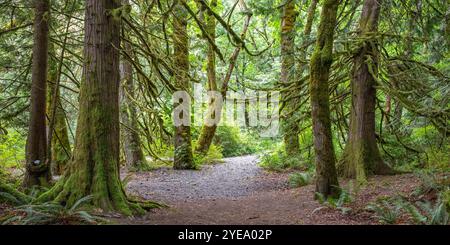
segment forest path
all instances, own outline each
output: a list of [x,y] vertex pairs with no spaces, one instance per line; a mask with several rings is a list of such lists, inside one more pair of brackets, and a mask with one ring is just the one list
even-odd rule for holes
[[[207,165],[198,171],[163,169],[149,172],[135,173],[127,186],[128,192],[146,199],[167,204],[169,208],[154,209],[141,217],[116,219],[116,223],[129,224],[182,224],[186,225],[197,224],[374,224],[378,223],[363,209],[367,204],[380,196],[388,196],[400,192],[408,193],[418,185],[415,177],[409,174],[393,176],[374,176],[369,179],[369,184],[361,190],[350,206],[351,211],[346,215],[337,209],[325,208],[313,199],[314,191],[314,184],[298,188],[288,188],[288,173],[275,173],[265,171],[258,166],[258,158],[254,156],[244,156],[224,159],[224,163],[213,165]],[[341,186],[345,186],[347,181],[340,181]]]
[[203,165],[200,170],[174,170],[170,168],[163,168],[149,172],[136,173],[127,186],[129,191],[142,197],[148,199],[171,203],[181,200],[192,200],[226,198],[234,198],[251,195],[261,191],[274,190],[278,190],[287,188],[287,182],[286,175],[278,174],[269,174],[258,166],[258,157],[253,154],[248,156],[244,156],[225,158],[223,163],[211,165]]

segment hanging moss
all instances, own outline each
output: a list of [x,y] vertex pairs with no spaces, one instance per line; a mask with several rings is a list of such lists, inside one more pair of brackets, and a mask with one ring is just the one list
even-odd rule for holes
[[[367,176],[374,174],[388,174],[393,173],[392,169],[382,160],[378,148],[375,136],[375,104],[376,96],[375,81],[378,53],[377,44],[368,37],[362,43],[358,54],[354,56],[353,65],[353,73],[351,81],[352,93],[352,97],[350,123],[348,140],[344,150],[343,156],[339,164],[338,169],[340,175],[347,178],[356,178],[361,185],[366,182]],[[359,30],[361,36],[366,36],[370,33],[376,33],[378,24],[379,13],[381,5],[379,1],[375,0],[365,0],[361,17]],[[368,64],[368,60],[372,60],[372,64]]]
[[310,70],[310,96],[312,111],[312,117],[314,141],[314,147],[316,158],[316,192],[320,193],[324,196],[338,196],[340,191],[335,166],[335,154],[332,140],[329,101],[329,87],[328,83],[330,68],[332,62],[333,38],[336,21],[337,10],[339,2],[338,0],[326,0],[323,4],[315,49],[311,57]]
[[[295,1],[288,1],[283,8],[283,15],[281,23],[281,84],[286,88],[295,81],[295,61],[294,56],[295,50],[294,46],[295,42],[295,31],[294,26],[296,17],[295,6]],[[298,154],[300,150],[298,134],[299,132],[298,122],[294,116],[287,114],[292,112],[297,106],[299,100],[290,98],[289,100],[283,102],[284,106],[283,110],[285,115],[282,119],[281,123],[285,146],[286,153],[290,155],[294,154]],[[289,90],[283,90],[281,94],[282,98],[288,98]]]
[[[187,13],[185,8],[179,3],[174,7],[173,26],[174,59],[174,65],[178,72],[174,75],[176,87],[177,87],[189,93],[190,91],[190,80],[188,75],[189,71],[189,43],[187,31]],[[193,159],[191,137],[191,131],[190,126],[180,125],[182,126],[175,127],[174,144],[175,151],[174,154],[174,169],[195,169],[195,165]],[[190,118],[190,115],[182,115],[186,116]],[[177,103],[173,106],[176,107]]]

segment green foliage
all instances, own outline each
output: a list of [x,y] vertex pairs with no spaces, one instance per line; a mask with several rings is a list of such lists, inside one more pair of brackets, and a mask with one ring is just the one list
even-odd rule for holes
[[[194,161],[195,163],[198,167],[204,164],[212,164],[222,162],[223,155],[222,154],[222,147],[214,144],[211,144],[210,148],[206,154],[200,154],[194,153]],[[194,147],[195,145],[196,141],[195,143],[194,141]]]
[[290,169],[299,170],[307,170],[313,167],[310,162],[305,162],[300,154],[292,155],[287,155],[284,150],[282,144],[278,144],[273,151],[262,153],[261,159],[260,166],[268,170],[275,171],[292,170]]
[[4,134],[0,133],[0,159],[1,167],[18,167],[22,165],[25,159],[25,137],[14,130],[9,130],[8,134]]
[[289,175],[289,185],[294,188],[299,187],[305,186],[311,183],[313,179],[313,174],[309,172],[301,172],[299,173],[293,173]]
[[379,199],[375,202],[368,205],[366,209],[375,212],[375,217],[382,223],[392,224],[396,223],[401,215],[405,215],[409,217],[414,224],[439,225],[444,225],[449,224],[450,200],[450,186],[447,182],[447,176],[443,176],[435,172],[420,172],[416,175],[421,179],[421,184],[418,189],[414,190],[408,198],[398,195],[392,197]]
[[398,220],[401,214],[402,207],[402,203],[397,199],[394,199],[394,202],[389,199],[381,199],[376,202],[368,204],[366,208],[366,209],[375,213],[374,217],[378,219],[381,223],[388,224],[395,224]]
[[254,153],[259,149],[255,145],[255,139],[250,136],[250,135],[242,133],[238,127],[224,126],[218,126],[213,142],[217,145],[221,146],[223,150],[222,151],[223,156],[226,157],[240,156]]
[[76,201],[71,207],[65,207],[58,203],[53,202],[49,202],[38,204],[28,204],[16,207],[11,213],[0,219],[3,224],[40,225],[53,224],[94,224],[107,222],[106,220],[98,216],[91,214],[87,211],[82,209],[81,206],[92,200],[92,196],[87,196]]
[[353,198],[351,192],[353,185],[350,181],[348,190],[343,188],[339,188],[340,192],[338,197],[337,198],[330,196],[326,197],[321,193],[317,192],[315,193],[315,197],[318,201],[319,203],[323,205],[323,206],[315,209],[312,213],[314,213],[324,208],[328,208],[340,210],[343,214],[348,214],[352,209],[348,207],[345,207],[345,205],[352,202]]
[[427,201],[416,202],[414,206],[411,202],[405,202],[404,207],[406,212],[411,216],[413,220],[416,224],[439,225],[445,225],[449,224],[449,213],[446,208],[446,204],[442,200],[438,200],[434,205],[431,202]]

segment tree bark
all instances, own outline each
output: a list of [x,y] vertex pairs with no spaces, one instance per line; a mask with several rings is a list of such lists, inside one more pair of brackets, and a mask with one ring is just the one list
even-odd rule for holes
[[[141,147],[141,142],[138,129],[137,112],[130,99],[130,98],[134,98],[135,94],[133,75],[133,67],[130,61],[123,58],[120,67],[121,82],[119,94],[120,98],[120,115],[123,125],[121,128],[122,142],[126,165],[129,170],[135,170],[142,169],[146,164],[146,160]],[[125,52],[129,54],[129,58],[133,56],[131,54],[132,48],[129,43],[124,43],[123,46]],[[129,4],[129,0],[124,0],[123,4]],[[124,35],[127,35],[127,31],[124,29]]]
[[[209,125],[204,124],[201,130],[196,149],[195,149],[197,153],[203,154],[207,153],[214,137],[217,125],[207,126]],[[213,45],[209,42],[207,53],[207,67],[208,89],[210,91],[217,91],[216,74],[216,61],[215,53]],[[216,20],[214,16],[210,12],[206,12],[206,30],[207,34],[211,37],[212,41],[215,42],[216,34]],[[217,0],[211,0],[210,7],[214,10],[217,6]],[[218,114],[214,116],[219,116]]]
[[[367,176],[373,174],[387,174],[392,173],[391,168],[385,164],[380,155],[376,140],[375,129],[376,81],[374,77],[377,75],[378,56],[378,45],[374,39],[369,36],[377,32],[380,12],[382,0],[365,0],[359,25],[359,35],[366,40],[353,59],[353,75],[351,80],[352,94],[352,100],[350,124],[348,140],[344,150],[343,158],[338,168],[339,174],[347,178],[355,178],[359,181],[365,182]],[[366,61],[371,59],[371,64]]]
[[[64,171],[65,167],[70,159],[71,146],[69,141],[68,130],[65,113],[61,103],[60,92],[60,87],[56,85],[59,78],[58,70],[56,62],[49,60],[49,68],[48,77],[49,85],[47,101],[47,114],[49,119],[54,118],[53,132],[53,136],[51,138],[51,161],[50,165],[52,174],[55,175],[61,175]],[[50,44],[50,52],[54,52],[53,45]],[[56,95],[54,92],[53,86],[57,86],[56,91]],[[53,105],[56,107],[53,110]],[[54,110],[55,115],[52,114]],[[49,131],[51,126],[49,125]]]
[[[176,87],[189,93],[190,92],[189,65],[189,43],[187,31],[187,11],[179,2],[174,6],[173,27],[174,62],[174,67],[176,67],[175,81]],[[184,125],[175,127],[174,144],[174,162],[173,169],[195,169],[195,165],[193,159],[191,137],[191,130],[190,126]],[[178,104],[174,102],[174,108],[178,106]],[[191,115],[183,115],[183,117],[191,117]]]
[[[283,14],[281,24],[281,81],[282,86],[287,87],[294,82],[295,76],[295,63],[294,54],[295,50],[294,46],[295,32],[294,26],[296,17],[295,6],[295,0],[288,0],[283,7]],[[282,119],[282,123],[283,137],[285,146],[285,150],[288,155],[294,155],[299,153],[299,140],[298,136],[299,128],[296,118],[285,115]],[[290,99],[284,102],[284,110],[289,113],[293,111],[298,103],[297,99]],[[287,98],[289,91],[283,90],[282,95],[283,98]]]
[[338,182],[335,165],[335,154],[332,139],[329,102],[329,86],[328,81],[330,72],[330,68],[333,60],[332,54],[333,48],[334,31],[336,24],[336,18],[339,0],[326,0],[323,4],[315,49],[311,58],[310,69],[310,96],[312,111],[312,121],[316,162],[316,192],[320,193],[324,196],[335,196],[339,194]]
[[79,112],[73,156],[64,175],[51,190],[39,197],[40,200],[52,199],[67,206],[71,206],[78,200],[88,195],[92,195],[92,204],[106,211],[118,211],[130,216],[133,211],[143,211],[136,205],[128,201],[119,176],[119,104],[118,97],[120,76],[119,72],[120,18],[112,14],[120,8],[120,0],[86,0],[85,17],[84,59],[83,82],[81,83]]
[[49,163],[47,160],[46,109],[46,85],[47,73],[48,51],[48,39],[50,11],[48,0],[36,0],[34,3],[35,11],[33,45],[32,74],[31,97],[29,130],[26,147],[26,170],[23,185],[27,187],[38,185],[47,186],[51,178]]

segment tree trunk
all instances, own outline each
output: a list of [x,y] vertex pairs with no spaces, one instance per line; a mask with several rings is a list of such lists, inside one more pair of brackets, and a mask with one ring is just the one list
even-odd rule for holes
[[23,185],[29,187],[36,185],[40,185],[47,186],[51,178],[49,163],[47,160],[46,109],[46,89],[48,50],[48,38],[50,10],[48,0],[38,0],[34,1],[35,7],[34,32],[33,41],[32,78],[31,95],[29,131],[27,139],[26,150],[26,171]]
[[[224,102],[226,101],[226,94],[228,90],[228,85],[236,65],[236,62],[243,45],[242,43],[238,43],[229,59],[228,68],[222,83],[220,90],[221,95]],[[217,125],[213,125],[202,132],[203,136],[200,136],[199,145],[203,145],[205,147],[198,148],[198,152],[207,152],[211,144],[213,138],[217,129]],[[246,16],[242,30],[240,34],[241,40],[245,40],[245,37],[249,26],[252,13],[247,7],[244,0],[239,0],[239,5],[242,11]],[[223,107],[223,103],[222,106],[218,108],[217,112],[218,114],[222,113]],[[202,6],[206,7],[203,1],[201,1]],[[204,143],[201,141],[205,141]],[[210,14],[208,10],[209,15]]]
[[330,72],[330,68],[333,60],[332,54],[333,48],[334,31],[336,24],[336,18],[339,0],[326,0],[323,4],[315,49],[311,58],[310,71],[310,96],[312,111],[312,121],[316,162],[316,192],[320,193],[324,196],[335,196],[339,194],[338,182],[335,165],[335,154],[332,139],[329,102],[329,88],[328,81]]
[[[131,62],[123,58],[120,67],[121,84],[120,87],[120,113],[123,126],[121,128],[122,142],[126,165],[128,169],[133,170],[141,169],[146,166],[146,161],[141,146],[141,142],[138,129],[137,114],[135,107],[130,99],[131,98],[135,98],[135,91],[133,77],[133,67]],[[128,43],[124,43],[123,46],[125,52],[129,54],[129,57],[132,57],[131,52],[132,46]],[[123,4],[129,4],[129,0],[124,0]],[[123,34],[127,36],[127,31]]]
[[[173,27],[174,60],[174,67],[176,67],[175,81],[176,87],[189,93],[190,91],[190,80],[188,75],[189,71],[189,43],[187,31],[187,10],[178,2],[174,8]],[[175,127],[174,144],[175,151],[174,152],[174,169],[194,169],[195,165],[193,159],[191,139],[191,131],[190,126],[184,125]],[[174,102],[174,108],[178,106],[178,104]],[[191,115],[183,115],[183,117],[191,117]]]
[[79,112],[73,156],[63,177],[53,188],[38,199],[53,199],[68,206],[72,205],[78,200],[88,195],[93,195],[92,204],[106,211],[115,210],[130,215],[136,210],[141,211],[138,206],[128,201],[119,176],[119,108],[118,97],[120,76],[119,71],[119,52],[117,48],[120,44],[120,19],[116,16],[112,15],[112,11],[120,8],[120,0],[86,0],[85,19],[84,59],[83,82],[81,83]]
[[[359,181],[366,182],[366,176],[373,174],[387,174],[392,173],[391,168],[385,164],[380,155],[376,141],[375,130],[376,81],[374,77],[377,75],[378,56],[378,45],[374,39],[370,39],[370,35],[377,32],[379,17],[382,1],[380,0],[365,0],[359,25],[359,35],[363,38],[368,39],[362,45],[358,53],[353,60],[353,74],[351,82],[352,92],[352,102],[350,124],[348,140],[344,150],[343,158],[338,168],[339,174],[348,178],[355,178]],[[368,57],[371,57],[372,64],[367,63]],[[373,74],[369,71],[372,70]]]
[[[51,162],[50,166],[53,175],[61,175],[64,171],[65,167],[67,163],[70,159],[70,153],[71,151],[69,139],[65,113],[61,103],[60,92],[59,85],[56,89],[56,95],[53,88],[57,82],[59,74],[56,62],[49,60],[49,68],[48,77],[49,85],[47,101],[47,114],[49,119],[54,118],[53,132],[53,136],[51,138]],[[53,104],[53,100],[56,100],[54,104],[56,108],[54,109],[55,114],[53,117],[53,110],[52,106]],[[54,52],[53,45],[50,44],[50,52]]]
[[[209,126],[204,123],[199,137],[197,146],[195,150],[201,154],[206,154],[208,151],[211,144],[217,128],[217,125],[213,125]],[[208,90],[213,91],[217,91],[216,74],[216,61],[215,53],[213,45],[209,43],[208,47],[207,56],[207,70],[208,86]],[[206,30],[207,34],[211,37],[212,41],[215,42],[216,34],[216,20],[214,16],[210,12],[206,12]],[[212,0],[210,6],[214,10],[217,6],[217,0]]]
[[[296,16],[295,9],[295,0],[287,0],[289,1],[283,5],[283,15],[281,25],[281,83],[285,88],[289,86],[289,84],[293,83],[295,78],[294,40],[295,36],[295,30],[294,28]],[[282,126],[285,148],[286,153],[289,155],[294,155],[299,153],[299,140],[298,136],[299,128],[296,118],[288,115],[285,115],[282,119]],[[291,98],[284,102],[284,110],[290,114],[295,108],[298,101]],[[283,98],[288,98],[289,91],[283,90],[282,95]]]

